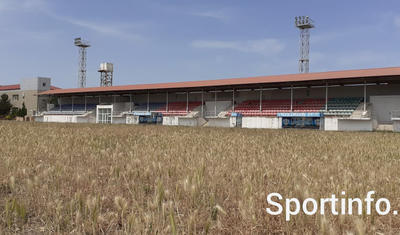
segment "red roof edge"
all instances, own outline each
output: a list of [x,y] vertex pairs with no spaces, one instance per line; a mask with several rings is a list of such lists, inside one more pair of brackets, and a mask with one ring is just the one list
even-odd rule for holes
[[389,76],[400,76],[400,67],[387,67],[385,68],[377,68],[353,70],[332,71],[324,72],[318,72],[298,74],[288,74],[280,75],[264,76],[241,78],[236,78],[213,80],[192,81],[182,82],[160,83],[148,84],[126,85],[122,86],[100,87],[78,88],[51,90],[40,93],[42,95],[70,94],[98,92],[111,92],[126,91],[143,90],[168,89],[185,88],[208,87],[249,85],[253,84],[284,83],[310,81],[358,78],[378,77]]
[[12,84],[14,85],[10,85],[0,86],[0,91],[16,90],[19,90],[20,89],[20,85],[18,84]]

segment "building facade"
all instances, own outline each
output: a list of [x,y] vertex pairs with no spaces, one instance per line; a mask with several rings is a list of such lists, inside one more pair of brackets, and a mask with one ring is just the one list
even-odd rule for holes
[[22,79],[20,84],[8,85],[4,86],[0,86],[0,95],[7,94],[9,98],[11,104],[15,107],[22,108],[24,102],[27,111],[27,115],[30,116],[35,115],[38,111],[46,108],[48,102],[47,98],[39,96],[39,93],[46,91],[57,89],[57,87],[51,86],[51,79],[43,77],[38,77],[34,78]]

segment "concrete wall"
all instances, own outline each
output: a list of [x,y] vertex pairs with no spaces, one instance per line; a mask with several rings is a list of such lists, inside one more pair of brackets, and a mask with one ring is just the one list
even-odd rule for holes
[[[206,101],[205,104],[205,115],[208,116],[215,116],[224,111],[229,110],[232,108],[232,101],[216,101],[218,102],[212,101]],[[216,109],[216,113],[215,111]]]
[[126,117],[126,124],[135,124],[135,125],[139,124],[139,118],[138,116],[128,115]]
[[370,101],[372,104],[373,113],[377,120],[379,124],[390,124],[392,123],[391,116],[392,112],[395,111],[399,111],[400,109],[400,96],[396,96],[392,95],[393,96],[372,96],[370,97]]
[[66,123],[77,123],[77,115],[44,115],[43,118],[43,122],[49,122]]
[[231,123],[230,122],[230,118],[209,118],[208,121],[207,126],[214,127],[230,127]]
[[398,120],[393,120],[393,131],[396,132],[400,132],[400,119]]
[[195,127],[193,126],[198,126],[198,118],[190,118],[178,117],[178,125],[181,126],[190,126]]
[[325,117],[324,120],[324,130],[327,131],[373,131],[374,129],[374,120],[370,119],[371,120],[365,119],[366,120],[360,119],[343,119],[336,117]]
[[373,122],[372,120],[368,120],[350,119],[338,119],[338,130],[341,131],[373,131]]
[[178,124],[178,117],[174,116],[167,116],[163,117],[163,125],[172,126],[177,126]]
[[242,120],[242,127],[245,128],[263,128],[274,129],[278,129],[282,127],[282,119],[277,117],[243,117]]
[[[45,111],[47,108],[47,104],[50,97],[44,96],[38,97],[38,93],[51,89],[51,78],[44,78],[38,77],[40,78],[31,78],[22,80],[20,86],[20,90],[16,90],[0,91],[0,95],[7,94],[11,103],[15,107],[22,108],[22,105],[24,102],[27,110],[27,116],[31,116],[38,111]],[[13,96],[18,97],[18,100],[14,99]]]
[[38,77],[36,78],[34,78],[22,79],[20,86],[20,89],[23,90],[33,90],[41,92],[41,91],[45,91],[50,90],[51,86],[51,80],[50,78]]
[[325,117],[324,120],[324,130],[327,131],[338,131],[338,118],[336,117]]
[[95,113],[88,113],[90,114],[82,115],[45,115],[41,117],[39,116],[35,118],[35,121],[42,122],[48,122],[67,123],[96,123],[96,118]]
[[113,116],[112,120],[112,124],[126,124],[126,118],[125,116],[121,117],[117,117]]

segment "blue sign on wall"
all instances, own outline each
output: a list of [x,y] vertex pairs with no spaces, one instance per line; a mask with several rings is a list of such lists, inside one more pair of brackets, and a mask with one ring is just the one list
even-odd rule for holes
[[321,117],[322,115],[323,114],[318,112],[312,113],[297,113],[294,112],[290,113],[277,113],[277,116],[280,117]]
[[320,126],[320,118],[316,117],[283,117],[282,120],[282,128],[305,128],[318,129]]

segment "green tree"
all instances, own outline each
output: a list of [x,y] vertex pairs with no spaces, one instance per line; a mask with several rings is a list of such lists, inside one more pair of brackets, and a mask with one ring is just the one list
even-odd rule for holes
[[7,94],[3,94],[2,96],[1,94],[0,105],[0,115],[5,116],[3,115],[7,115],[9,114],[12,107],[12,106],[8,98],[8,95]]
[[27,114],[27,110],[24,102],[23,101],[22,108],[18,110],[18,112],[17,116],[21,117],[25,117]]

